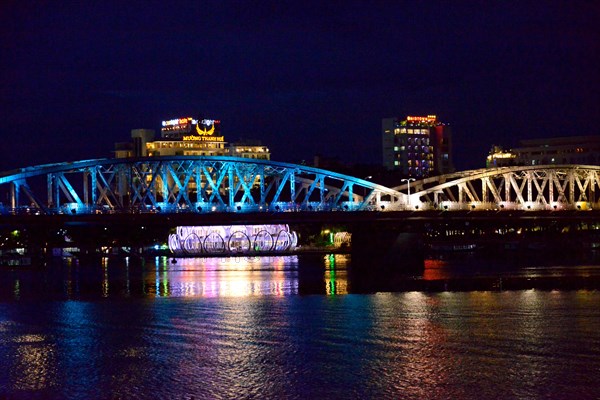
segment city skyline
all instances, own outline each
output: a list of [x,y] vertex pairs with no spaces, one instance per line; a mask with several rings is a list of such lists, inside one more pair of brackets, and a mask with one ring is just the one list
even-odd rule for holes
[[381,118],[435,114],[452,126],[456,169],[483,168],[486,154],[494,143],[511,148],[521,139],[598,134],[594,123],[600,116],[597,42],[599,7],[591,2],[530,4],[444,3],[331,2],[326,4],[263,2],[257,4],[232,2],[125,4],[110,1],[92,5],[17,3],[2,6],[0,34],[4,45],[0,51],[2,137],[8,142],[3,148],[0,170],[54,162],[109,157],[116,142],[129,140],[131,129],[145,128],[158,130],[161,119],[203,114],[222,121],[225,140],[258,139],[270,148],[275,161],[311,160],[316,153],[337,157],[349,163],[381,164]]

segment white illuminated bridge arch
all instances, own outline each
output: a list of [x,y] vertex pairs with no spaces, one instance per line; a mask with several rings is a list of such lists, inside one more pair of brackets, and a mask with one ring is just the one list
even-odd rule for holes
[[[474,210],[549,210],[554,211],[576,209],[583,210],[600,209],[600,166],[570,165],[547,165],[543,166],[520,166],[473,170],[433,177],[410,183],[409,209]],[[392,188],[399,191],[407,191],[408,184]]]

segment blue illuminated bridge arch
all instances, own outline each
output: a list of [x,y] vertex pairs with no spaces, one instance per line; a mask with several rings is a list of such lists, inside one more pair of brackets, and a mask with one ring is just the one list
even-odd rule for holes
[[91,214],[121,212],[142,213],[168,213],[183,212],[206,213],[222,212],[241,213],[266,211],[275,212],[298,211],[369,211],[397,208],[406,202],[407,196],[399,191],[361,179],[312,167],[264,160],[230,157],[167,156],[130,159],[99,159],[28,167],[0,174],[0,189],[5,192],[2,198],[9,201],[1,207],[4,213],[67,214]]
[[5,214],[45,214],[160,213],[240,213],[305,211],[310,212],[337,211],[462,211],[496,210],[551,211],[600,209],[600,166],[569,165],[521,166],[473,170],[432,177],[391,188],[358,178],[308,166],[264,160],[230,157],[169,156],[128,159],[99,159],[34,166],[0,173],[0,213]]

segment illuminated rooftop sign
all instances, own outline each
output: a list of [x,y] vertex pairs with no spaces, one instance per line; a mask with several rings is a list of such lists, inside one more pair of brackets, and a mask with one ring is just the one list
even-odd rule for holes
[[212,119],[193,119],[191,116],[162,121],[161,136],[167,139],[190,141],[215,142],[224,142],[224,137],[220,135],[220,121]]
[[179,118],[163,121],[162,122],[161,135],[163,138],[176,139],[180,139],[182,135],[186,134],[190,132],[194,120],[190,117],[185,118]]
[[437,119],[437,115],[430,115],[426,116],[407,116],[407,122],[420,123],[432,124],[436,123]]
[[166,121],[162,121],[162,125],[163,127],[172,126],[184,125],[189,123],[193,123],[193,120],[190,116],[186,118],[173,119]]
[[[191,124],[194,125],[198,124],[198,120],[191,117],[183,117],[185,118],[180,118],[162,121],[162,125],[163,127],[183,125]],[[208,126],[216,124],[220,124],[221,122],[220,120],[206,119],[201,119],[200,123]]]
[[212,136],[215,132],[217,126],[220,126],[220,121],[216,120],[204,119],[203,120],[196,122],[196,132],[198,135],[205,136]]

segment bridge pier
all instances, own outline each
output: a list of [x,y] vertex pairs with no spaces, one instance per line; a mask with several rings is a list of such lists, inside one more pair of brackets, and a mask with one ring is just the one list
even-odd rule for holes
[[352,268],[364,271],[381,270],[387,270],[397,272],[411,272],[421,270],[423,266],[424,255],[422,237],[421,233],[409,226],[384,226],[373,224],[368,226],[358,225],[352,228]]

